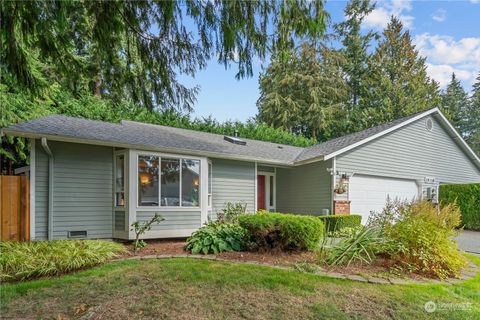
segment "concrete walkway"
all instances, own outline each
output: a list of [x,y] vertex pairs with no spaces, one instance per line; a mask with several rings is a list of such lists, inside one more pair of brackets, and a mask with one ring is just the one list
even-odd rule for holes
[[464,230],[461,234],[456,237],[456,239],[458,242],[460,249],[461,249],[467,252],[475,254],[480,255],[480,231],[474,231]]

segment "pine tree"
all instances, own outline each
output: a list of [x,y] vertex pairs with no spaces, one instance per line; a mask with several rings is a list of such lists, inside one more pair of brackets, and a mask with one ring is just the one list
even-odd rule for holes
[[361,127],[369,127],[389,121],[421,111],[438,106],[440,100],[438,84],[427,76],[425,58],[420,56],[412,43],[409,31],[404,31],[402,23],[393,16],[387,27],[383,32],[383,36],[374,53],[369,63],[368,76],[366,83],[368,89],[364,97],[365,107],[362,112]]
[[257,102],[259,110],[258,119],[272,126],[283,128],[296,133],[300,133],[318,140],[325,140],[338,135],[338,131],[342,130],[343,120],[345,116],[345,106],[347,99],[347,87],[341,70],[342,56],[333,50],[324,47],[319,50],[312,46],[304,43],[301,47],[297,49],[288,61],[275,57],[260,78],[260,97]]
[[468,128],[468,117],[469,101],[468,96],[461,84],[457,79],[454,72],[451,77],[451,81],[447,86],[445,91],[441,94],[441,108],[444,113],[449,119],[457,130],[464,136],[468,135],[467,134]]
[[346,5],[344,11],[345,21],[335,25],[334,29],[340,38],[343,47],[340,51],[345,56],[344,63],[342,67],[347,77],[347,82],[349,86],[349,93],[350,97],[349,106],[349,113],[351,114],[358,111],[361,98],[365,90],[364,83],[368,70],[368,61],[370,57],[368,50],[372,39],[376,38],[377,34],[371,30],[363,34],[361,31],[363,21],[368,14],[371,13],[374,7],[369,0],[353,0]]
[[469,105],[467,121],[467,125],[465,128],[464,134],[467,141],[472,147],[475,152],[480,156],[480,72],[473,86],[472,94],[470,98]]

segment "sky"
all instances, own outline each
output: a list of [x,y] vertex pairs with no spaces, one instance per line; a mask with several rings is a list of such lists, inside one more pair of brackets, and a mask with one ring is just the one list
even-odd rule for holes
[[[454,72],[467,91],[471,91],[471,86],[480,71],[480,0],[449,1],[378,0],[374,11],[365,19],[364,24],[365,31],[369,28],[381,32],[387,24],[391,15],[397,16],[409,31],[414,43],[422,56],[426,57],[428,75],[440,83],[441,88],[445,88]],[[260,61],[257,57],[254,64],[254,77],[239,80],[235,80],[236,66],[232,64],[228,69],[214,61],[210,61],[206,69],[199,71],[194,78],[183,76],[179,77],[182,83],[191,87],[198,85],[200,89],[194,109],[193,117],[207,117],[211,115],[219,121],[234,120],[245,121],[257,114],[256,102],[259,96],[258,78],[262,68],[268,66],[268,61]],[[344,21],[343,10],[347,2],[329,0],[325,5],[333,23]]]

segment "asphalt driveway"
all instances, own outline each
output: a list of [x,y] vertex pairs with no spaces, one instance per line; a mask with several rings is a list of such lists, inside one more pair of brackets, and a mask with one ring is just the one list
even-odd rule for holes
[[474,231],[464,230],[461,234],[456,237],[456,239],[458,242],[460,249],[461,249],[467,252],[476,254],[480,255],[480,231]]

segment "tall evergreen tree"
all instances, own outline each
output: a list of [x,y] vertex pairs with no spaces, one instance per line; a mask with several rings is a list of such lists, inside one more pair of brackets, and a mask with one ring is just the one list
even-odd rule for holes
[[409,31],[404,31],[402,23],[393,16],[387,27],[383,32],[383,36],[375,51],[369,63],[368,76],[366,83],[367,91],[364,98],[365,108],[362,112],[361,127],[368,127],[389,121],[434,107],[438,106],[440,101],[439,88],[437,83],[428,77],[426,70],[425,58],[420,56],[412,43]]
[[227,65],[233,62],[238,66],[238,77],[252,76],[252,61],[255,56],[265,57],[267,50],[271,48],[280,51],[291,46],[297,37],[317,38],[325,29],[326,14],[322,0],[310,1],[304,0],[282,1],[271,0],[259,1],[232,1],[228,0],[200,1],[157,0],[139,1],[104,0],[98,1],[37,1],[2,1],[0,5],[0,40],[1,80],[35,92],[46,90],[52,81],[60,83],[77,95],[86,92],[116,101],[124,100],[133,102],[148,109],[173,107],[190,111],[198,88],[187,88],[178,79],[179,74],[193,75],[212,58],[217,58],[220,63]]
[[370,57],[368,50],[372,39],[376,38],[377,34],[373,31],[369,31],[363,34],[361,30],[363,21],[367,15],[371,13],[374,7],[369,0],[351,0],[344,9],[345,21],[335,25],[334,29],[339,37],[343,46],[340,50],[345,57],[343,67],[344,72],[347,76],[347,82],[349,86],[349,114],[358,111],[361,98],[363,94],[365,85],[364,82],[368,72],[368,61]]
[[469,101],[468,118],[467,125],[465,128],[464,134],[467,141],[472,147],[475,152],[480,156],[480,72],[473,86],[472,94]]
[[342,56],[333,50],[324,47],[319,50],[309,44],[304,44],[286,61],[277,57],[273,57],[270,65],[260,77],[260,97],[257,102],[259,110],[258,119],[275,127],[279,127],[320,140],[324,140],[336,136],[343,125],[346,112],[345,107],[347,99],[347,86],[341,68]]
[[460,82],[453,73],[451,77],[451,81],[447,86],[445,91],[441,94],[441,109],[450,120],[456,129],[464,136],[466,136],[468,129],[468,117],[469,101],[468,96],[462,86]]

